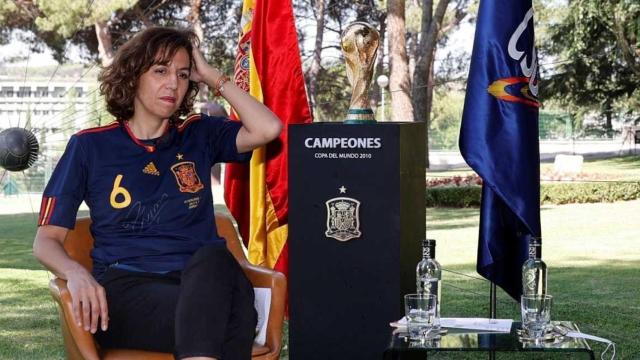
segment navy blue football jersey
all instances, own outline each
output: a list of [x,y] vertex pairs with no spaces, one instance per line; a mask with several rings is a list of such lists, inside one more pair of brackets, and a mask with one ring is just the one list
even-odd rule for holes
[[252,153],[237,153],[236,136],[242,124],[227,119],[202,115],[192,115],[179,125],[169,124],[160,138],[153,140],[139,140],[133,135],[126,122],[116,122],[106,126],[85,130],[72,136],[44,191],[38,224],[42,226],[50,224],[73,229],[79,206],[84,199],[89,208],[92,221],[91,230],[95,240],[92,256],[94,263],[94,274],[98,279],[108,266],[116,264],[151,272],[181,271],[189,257],[204,244],[218,244],[224,247],[224,240],[218,237],[215,226],[210,174],[211,166],[218,162],[236,162],[249,160]]

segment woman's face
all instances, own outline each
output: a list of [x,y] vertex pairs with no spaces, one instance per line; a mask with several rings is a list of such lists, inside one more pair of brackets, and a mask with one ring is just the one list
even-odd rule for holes
[[190,58],[185,48],[181,48],[175,54],[168,64],[154,64],[144,73],[139,77],[134,104],[134,117],[138,118],[149,117],[157,119],[161,121],[168,118],[178,110],[189,87],[190,69]]

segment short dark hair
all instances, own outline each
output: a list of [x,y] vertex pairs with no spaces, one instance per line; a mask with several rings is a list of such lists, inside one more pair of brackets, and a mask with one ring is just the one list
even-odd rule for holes
[[[163,27],[150,27],[137,34],[118,49],[111,64],[103,69],[98,78],[100,82],[100,92],[105,98],[107,110],[121,122],[132,117],[134,113],[134,101],[140,76],[155,64],[165,64],[169,62],[178,50],[183,49],[187,51],[190,61],[190,70],[193,65],[192,50],[194,46],[199,46],[199,41],[197,36],[192,30]],[[177,111],[171,116],[170,121],[175,122],[190,112],[199,89],[196,82],[189,81],[189,86],[184,98]]]

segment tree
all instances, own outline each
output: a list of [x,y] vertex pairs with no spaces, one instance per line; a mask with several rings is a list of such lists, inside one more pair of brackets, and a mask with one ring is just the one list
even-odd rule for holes
[[350,102],[351,94],[351,87],[346,76],[346,64],[341,60],[335,60],[324,65],[317,78],[317,89],[319,90],[316,95],[317,100],[314,117],[314,121],[342,121],[346,117]]
[[[40,50],[43,45],[51,49],[56,60],[61,63],[66,61],[68,46],[75,45],[82,47],[85,51],[80,53],[89,61],[100,61],[103,66],[108,64],[112,58],[114,49],[127,40],[141,29],[152,25],[183,26],[190,21],[197,21],[203,32],[203,41],[211,54],[215,53],[214,62],[221,63],[220,54],[232,57],[238,34],[237,26],[238,20],[229,22],[229,18],[239,19],[238,3],[231,0],[221,0],[214,3],[194,0],[52,0],[43,1],[23,0],[15,0],[11,3],[0,5],[0,42],[6,42],[13,30],[21,30],[35,35],[36,41],[32,44],[33,50]],[[185,9],[189,9],[189,19],[181,19],[175,14],[185,14]]]
[[[379,29],[384,29],[384,20],[386,11],[379,2],[372,0],[295,0],[294,7],[297,19],[308,19],[315,29],[315,41],[312,49],[301,48],[308,96],[315,120],[330,121],[338,121],[344,119],[347,111],[340,113],[326,109],[328,105],[339,102],[341,107],[343,99],[339,96],[346,96],[347,106],[350,95],[349,91],[350,87],[342,65],[342,71],[336,71],[341,66],[334,60],[322,55],[324,51],[328,49],[341,50],[339,40],[345,26],[352,21],[365,21]],[[333,84],[324,81],[330,76],[341,76],[345,78],[335,79]],[[300,32],[300,43],[304,45],[305,30]],[[342,84],[347,87],[345,92],[334,84]],[[321,99],[331,99],[329,104],[323,103]],[[383,59],[378,57],[379,65]],[[375,86],[372,93],[376,94]],[[337,39],[332,41],[326,39]]]
[[37,2],[30,0],[15,0],[12,4],[0,7],[0,32],[4,34],[10,34],[12,30],[19,29],[33,33],[39,41],[49,47],[53,51],[55,59],[63,62],[67,46],[68,39],[77,44],[83,42],[93,27],[96,35],[96,50],[99,50],[104,63],[109,61],[113,54],[111,47],[111,40],[107,22],[114,11],[134,7],[133,0],[113,0],[101,2],[92,7],[92,1],[52,0]]
[[429,124],[429,146],[433,148],[440,149],[453,150],[458,148],[458,142],[460,125],[463,111],[465,93],[445,87],[439,87],[434,94],[435,101],[433,103],[433,115]]
[[325,0],[312,0],[311,3],[314,17],[316,21],[316,32],[313,52],[311,60],[311,64],[305,74],[309,96],[310,105],[310,109],[315,109],[317,102],[317,97],[318,93],[317,88],[318,78],[321,68],[321,56],[324,36],[325,18]]
[[405,23],[405,0],[388,0],[387,5],[387,21],[389,52],[390,73],[389,80],[389,89],[391,93],[392,121],[414,121],[414,111],[410,96],[411,96],[411,80],[409,74],[407,51],[405,37],[406,30]]
[[640,3],[629,1],[612,1],[614,2],[604,4],[608,7],[607,13],[610,17],[610,22],[613,26],[613,30],[617,42],[622,53],[622,57],[637,77],[640,77]]
[[556,67],[552,70],[548,81],[542,86],[542,98],[554,100],[578,117],[592,111],[598,113],[603,121],[603,129],[610,136],[612,131],[612,121],[616,114],[626,110],[625,104],[640,97],[640,93],[637,89],[640,82],[640,28],[640,4],[634,1],[618,0],[601,1],[595,0],[576,0],[570,2],[567,8],[560,11],[563,15],[557,24],[552,24],[549,29],[551,44],[547,50],[551,55],[556,57]]
[[32,1],[6,1],[0,4],[0,44],[2,45],[7,44],[14,29],[25,30],[29,30],[34,20],[40,13],[38,9]]
[[[446,39],[447,34],[457,27],[468,14],[468,0],[456,0],[452,11],[447,14],[447,10],[450,0],[439,0],[436,6],[433,0],[422,0],[422,12],[419,39],[416,49],[416,63],[413,75],[412,93],[411,94],[416,120],[426,122],[427,134],[429,140],[429,133],[435,83],[434,68],[434,60],[438,44]],[[427,146],[426,162],[429,167]]]

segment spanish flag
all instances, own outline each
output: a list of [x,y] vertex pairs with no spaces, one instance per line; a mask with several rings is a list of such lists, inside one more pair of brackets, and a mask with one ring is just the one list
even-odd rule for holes
[[[288,239],[288,139],[287,124],[312,122],[306,94],[291,0],[244,0],[239,45],[234,74],[236,84],[262,102],[282,120],[284,127],[280,137],[267,145],[255,150],[249,164],[227,164],[225,170],[225,201],[232,214],[238,222],[241,234],[248,249],[248,258],[251,263],[269,267],[288,275]],[[232,112],[232,117],[238,117]]]

